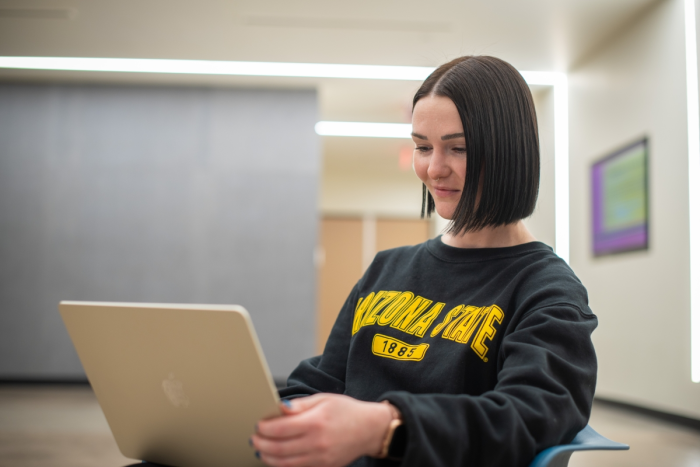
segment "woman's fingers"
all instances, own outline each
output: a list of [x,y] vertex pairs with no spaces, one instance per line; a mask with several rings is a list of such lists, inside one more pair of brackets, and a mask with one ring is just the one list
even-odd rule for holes
[[277,457],[270,455],[261,453],[260,458],[264,463],[272,467],[305,467],[313,465],[311,458],[307,455],[302,455],[290,457]]
[[297,398],[290,400],[286,400],[282,402],[282,409],[285,414],[291,414],[303,412],[311,408],[328,399],[328,394],[317,394],[310,396],[301,398]]
[[308,443],[301,437],[282,439],[266,438],[255,435],[252,438],[254,448],[259,452],[268,456],[281,457],[298,456],[308,451]]
[[262,437],[275,439],[286,438],[294,438],[313,431],[318,425],[318,417],[309,416],[307,411],[298,413],[261,421],[258,424],[256,433]]
[[273,466],[314,466],[337,467],[346,465],[363,455],[372,455],[380,451],[383,436],[392,418],[391,409],[385,404],[358,401],[347,396],[324,394],[291,401],[290,414],[272,419],[260,421],[253,439],[254,445],[264,461]]
[[287,400],[283,400],[280,404],[280,407],[283,415],[291,415],[297,413],[298,413],[298,411],[297,407],[293,406],[291,401]]

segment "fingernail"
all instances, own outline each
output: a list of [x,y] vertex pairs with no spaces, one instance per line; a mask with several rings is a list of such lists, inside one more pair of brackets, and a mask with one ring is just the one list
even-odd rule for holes
[[287,408],[291,408],[292,406],[290,401],[288,400],[282,400],[282,402]]
[[255,451],[255,457],[259,459],[260,459],[260,453],[257,451]]

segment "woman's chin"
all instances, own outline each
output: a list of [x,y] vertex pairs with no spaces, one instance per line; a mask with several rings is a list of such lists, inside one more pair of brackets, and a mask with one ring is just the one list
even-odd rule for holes
[[455,208],[454,206],[444,206],[436,205],[436,209],[435,210],[438,215],[442,218],[447,220],[451,220],[452,219]]

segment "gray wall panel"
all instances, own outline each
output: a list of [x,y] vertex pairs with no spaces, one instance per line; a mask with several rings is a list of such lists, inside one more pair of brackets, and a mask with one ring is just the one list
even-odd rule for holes
[[286,376],[300,360],[314,352],[315,276],[312,255],[316,241],[320,144],[312,128],[317,120],[316,94],[312,91],[242,90],[139,87],[41,86],[1,85],[0,90],[0,378],[78,377],[83,374],[56,309],[60,299],[221,303],[239,303],[249,308],[275,377]]

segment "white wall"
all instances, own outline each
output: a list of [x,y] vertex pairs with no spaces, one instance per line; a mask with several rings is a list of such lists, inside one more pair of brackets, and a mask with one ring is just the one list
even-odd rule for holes
[[344,215],[367,215],[416,218],[420,217],[422,185],[411,168],[403,171],[399,166],[399,154],[402,147],[413,147],[413,142],[408,139],[362,138],[342,137],[323,137],[323,164],[320,209],[323,214]]
[[527,227],[538,240],[545,243],[553,248],[555,247],[554,198],[554,118],[553,89],[549,87],[544,87],[532,91],[538,119],[540,151],[540,184],[537,205],[532,216],[525,220]]
[[[589,291],[591,306],[600,319],[600,325],[594,336],[599,362],[598,396],[694,417],[700,417],[700,384],[692,383],[690,377],[690,346],[688,201],[683,0],[667,0],[658,4],[570,73],[571,195],[571,265]],[[650,139],[650,250],[593,259],[591,243],[590,166],[593,161],[645,135]]]

